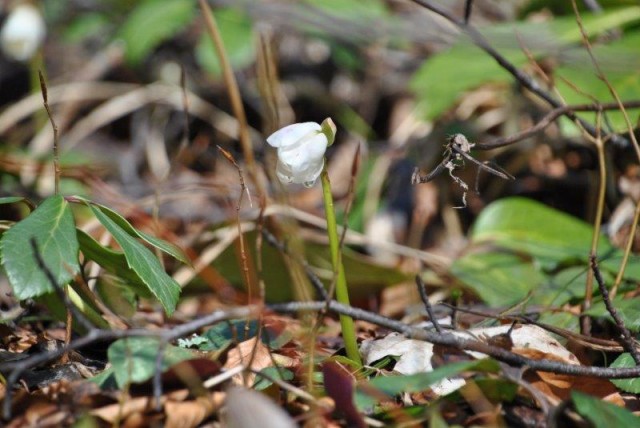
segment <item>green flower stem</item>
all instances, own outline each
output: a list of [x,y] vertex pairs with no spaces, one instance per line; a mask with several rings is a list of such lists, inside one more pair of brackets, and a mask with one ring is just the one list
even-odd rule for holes
[[[340,255],[340,246],[330,182],[325,161],[321,175],[321,179],[323,191],[323,198],[327,223],[327,230],[330,246],[332,264],[335,278],[336,290],[336,297],[337,301],[345,305],[350,305],[346,277]],[[360,366],[363,366],[358,349],[353,319],[349,316],[345,315],[340,315],[340,321],[343,339],[344,339],[347,357]]]

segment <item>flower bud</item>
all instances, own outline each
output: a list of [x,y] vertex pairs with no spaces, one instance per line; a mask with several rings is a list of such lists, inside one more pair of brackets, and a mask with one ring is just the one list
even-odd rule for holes
[[39,11],[35,6],[25,3],[21,3],[12,10],[9,15],[0,31],[0,45],[5,55],[9,58],[19,61],[27,61],[33,56],[45,37],[46,33],[46,28],[45,23]]
[[327,146],[332,143],[335,137],[336,128],[331,119],[326,119],[321,125],[314,122],[308,122],[289,125],[277,131],[267,138],[267,143],[278,149],[278,160],[276,173],[280,181],[285,184],[294,183],[303,184],[308,187],[312,187],[321,172],[324,165],[324,156]]

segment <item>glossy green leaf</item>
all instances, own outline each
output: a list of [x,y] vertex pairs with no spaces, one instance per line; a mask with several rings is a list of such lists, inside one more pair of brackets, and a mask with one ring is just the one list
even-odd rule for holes
[[79,272],[78,249],[79,249],[73,217],[67,202],[60,196],[52,196],[44,201],[41,205],[26,218],[16,224],[3,234],[0,244],[0,251],[2,255],[2,263],[17,298],[21,300],[41,295],[53,291],[53,286],[38,265],[34,256],[30,240],[35,238],[42,259],[60,287],[66,284]]
[[391,376],[380,376],[363,383],[359,384],[356,393],[356,404],[359,409],[366,409],[371,407],[378,402],[380,394],[375,394],[375,397],[366,393],[372,389],[387,396],[392,397],[404,392],[413,393],[428,390],[433,384],[446,378],[452,377],[456,376],[465,371],[472,371],[495,372],[499,370],[499,366],[496,361],[489,359],[464,361],[444,365],[430,372],[420,373],[411,375]]
[[[548,261],[561,261],[569,259],[583,260],[588,256],[593,230],[589,224],[562,212],[553,209],[533,200],[519,197],[512,197],[499,200],[487,206],[477,218],[472,230],[471,239],[473,243],[488,243],[518,251],[522,251]],[[612,247],[603,238],[600,248],[604,253]]]
[[[640,394],[640,378],[631,378],[627,379],[612,379],[611,382],[617,387],[623,391],[634,394]],[[636,364],[632,356],[628,353],[623,353],[611,364],[610,368],[627,368],[636,367]]]
[[151,297],[152,295],[144,282],[134,270],[129,266],[124,253],[103,246],[86,233],[77,228],[77,233],[81,253],[88,259],[94,261],[100,265],[105,271],[122,280],[130,287],[143,297]]
[[139,277],[153,294],[161,303],[168,315],[172,314],[177,303],[181,289],[179,285],[165,272],[163,267],[153,253],[129,234],[99,208],[90,204],[91,209],[96,217],[100,222],[110,233],[123,250],[128,265]]
[[195,2],[191,0],[147,0],[136,5],[135,9],[130,13],[120,29],[117,36],[125,42],[126,50],[126,59],[133,64],[139,63],[162,42],[172,37],[190,23],[195,14]]
[[[156,359],[160,349],[160,339],[151,337],[136,337],[130,338],[120,339],[109,346],[108,353],[108,359],[112,366],[116,381],[120,388],[132,383],[142,383],[152,378],[155,372],[156,366]],[[171,345],[166,345],[164,351],[164,355],[162,367],[163,371],[180,362],[195,358],[196,356],[193,351]]]
[[531,291],[544,281],[544,276],[534,267],[532,262],[515,254],[503,252],[486,252],[484,253],[473,253],[465,255],[455,261],[450,268],[450,272],[472,290],[483,300],[493,307],[509,306],[519,302],[526,298]]
[[572,391],[571,396],[577,412],[592,423],[595,428],[627,428],[640,426],[640,419],[627,410],[602,400],[577,391]]
[[21,202],[25,200],[25,198],[24,197],[10,196],[8,197],[0,197],[0,204],[9,204]]
[[[247,66],[253,62],[256,54],[255,49],[255,35],[253,29],[253,23],[246,14],[236,8],[220,8],[213,11],[227,55],[233,69],[239,69]],[[216,76],[220,76],[222,72],[217,53],[207,32],[203,32],[195,51],[196,57],[199,63],[210,73]]]
[[141,239],[149,244],[170,255],[176,259],[186,264],[190,263],[187,256],[178,246],[143,232],[135,228],[123,217],[115,211],[103,205],[98,204],[82,199],[85,203],[89,203],[92,207],[96,207],[107,216],[123,230],[131,236]]

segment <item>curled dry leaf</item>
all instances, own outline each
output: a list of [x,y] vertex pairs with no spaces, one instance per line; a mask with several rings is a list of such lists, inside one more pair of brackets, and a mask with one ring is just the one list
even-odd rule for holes
[[[240,343],[233,349],[229,351],[224,368],[226,370],[236,367],[240,365],[253,370],[259,371],[267,367],[272,367],[275,361],[280,367],[291,367],[295,364],[293,359],[285,356],[273,353],[260,341],[255,337]],[[252,385],[255,379],[255,374],[251,373],[246,374],[246,377],[242,373],[232,378],[233,382],[239,385],[244,384],[245,379],[248,385]]]
[[170,401],[166,403],[165,408],[167,418],[165,424],[165,428],[193,428],[199,426],[203,420],[209,416],[221,406],[225,396],[222,392],[216,391],[209,395],[195,398],[196,399],[181,402],[177,401]]

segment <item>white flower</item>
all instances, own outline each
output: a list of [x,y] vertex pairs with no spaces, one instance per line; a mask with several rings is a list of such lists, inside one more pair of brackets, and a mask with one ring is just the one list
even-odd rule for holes
[[327,118],[321,125],[314,122],[308,122],[289,125],[277,131],[267,138],[267,143],[278,149],[278,159],[276,173],[281,182],[287,184],[292,183],[303,184],[309,188],[313,185],[322,171],[324,164],[324,156],[327,146],[333,143],[336,130],[335,125],[331,119]]
[[26,4],[20,4],[13,9],[6,20],[0,32],[0,44],[6,56],[18,61],[26,61],[32,57],[42,42],[46,34],[46,30],[45,23],[38,9],[32,5]]

